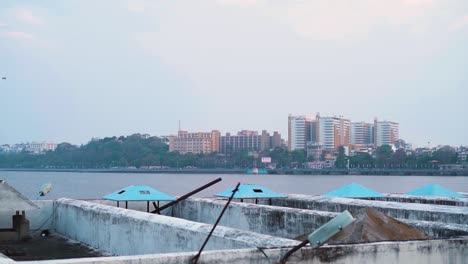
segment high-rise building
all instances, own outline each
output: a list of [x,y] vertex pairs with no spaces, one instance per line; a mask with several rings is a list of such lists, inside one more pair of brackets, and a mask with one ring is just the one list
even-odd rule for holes
[[316,122],[317,122],[316,127],[317,135],[316,142],[321,145],[323,150],[331,151],[333,150],[337,150],[339,146],[347,147],[350,143],[350,137],[351,123],[349,119],[344,119],[342,116],[338,117],[335,116],[331,117],[322,117],[317,113]]
[[383,145],[394,145],[395,143],[399,138],[399,124],[395,122],[387,121],[378,121],[377,118],[374,121],[374,144],[377,148]]
[[374,143],[374,125],[370,123],[362,122],[355,122],[351,123],[351,144],[356,146],[360,146],[373,145]]
[[224,154],[229,154],[242,151],[260,151],[262,148],[263,139],[262,141],[262,135],[259,135],[257,131],[243,130],[232,136],[229,132],[225,136],[221,136],[220,141],[220,152]]
[[265,130],[262,130],[261,139],[261,150],[269,150],[271,147],[271,137],[269,133]]
[[182,154],[191,153],[204,153],[219,152],[220,131],[216,130],[212,130],[211,132],[198,132],[190,133],[186,131],[179,131],[177,136],[170,137],[169,144],[169,151],[177,151]]
[[296,116],[288,115],[288,151],[299,150],[306,150],[306,145],[309,140],[310,142],[310,125],[312,121],[313,123],[313,118],[305,116]]
[[271,142],[270,144],[272,149],[276,148],[277,147],[281,147],[282,145],[282,141],[281,134],[280,134],[276,131],[275,130],[272,137],[271,135]]

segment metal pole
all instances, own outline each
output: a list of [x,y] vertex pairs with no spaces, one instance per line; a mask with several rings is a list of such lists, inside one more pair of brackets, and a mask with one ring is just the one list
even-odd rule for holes
[[195,264],[197,263],[201,253],[209,240],[216,227],[220,221],[225,211],[229,205],[235,194],[238,190],[240,183],[240,181],[233,190],[231,195],[223,209],[210,232],[202,246],[199,251],[197,255],[195,255],[192,259],[192,263]]
[[149,201],[147,201],[147,212],[149,212]]
[[222,179],[223,178],[219,178],[207,184],[202,186],[199,188],[184,195],[180,197],[174,201],[172,201],[151,212],[152,213],[156,213],[160,212],[165,209],[172,206],[173,205],[205,189],[221,181]]
[[125,201],[125,208],[128,209],[128,201]]
[[307,238],[306,240],[295,246],[283,256],[284,257],[280,260],[280,264],[285,264],[288,258],[296,251],[305,246],[309,243],[309,240]]
[[[154,211],[160,210],[159,209],[159,202],[158,200],[158,204],[155,202],[153,202],[153,206],[154,206],[156,210]],[[160,212],[158,211],[157,214],[160,214]]]

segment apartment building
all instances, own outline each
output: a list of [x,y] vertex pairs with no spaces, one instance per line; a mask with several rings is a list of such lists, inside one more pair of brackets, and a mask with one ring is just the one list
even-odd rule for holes
[[378,121],[376,118],[374,121],[374,144],[377,148],[383,145],[394,145],[395,143],[399,138],[399,124],[395,122],[389,121]]
[[311,124],[314,120],[313,118],[306,116],[296,116],[288,115],[288,151],[299,150],[306,150],[307,142],[311,140],[310,135],[311,130],[310,128]]
[[182,154],[191,153],[204,153],[219,152],[220,148],[219,141],[220,143],[220,132],[217,130],[213,130],[210,132],[194,132],[190,133],[187,131],[179,131],[177,136],[173,136],[169,138],[169,151],[177,151]]
[[355,146],[364,146],[373,145],[374,143],[374,124],[363,122],[352,122],[351,125],[351,144]]

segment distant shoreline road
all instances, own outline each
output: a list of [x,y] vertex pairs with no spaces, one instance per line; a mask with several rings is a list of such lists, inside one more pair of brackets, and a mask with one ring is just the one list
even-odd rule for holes
[[178,169],[174,168],[168,169],[42,169],[34,168],[30,169],[24,168],[0,168],[0,171],[9,171],[42,172],[66,172],[89,173],[149,173],[158,174],[162,173],[181,174],[243,174],[247,170],[241,169],[227,169],[223,168],[219,169]]
[[[379,176],[468,176],[468,169],[462,170],[445,170],[431,169],[427,170],[399,169],[353,169],[349,170],[345,169],[280,169],[276,170],[269,170],[268,174],[309,175],[346,175]],[[216,168],[211,169],[191,168],[146,169],[125,169],[121,168],[111,169],[61,169],[49,168],[45,169],[35,168],[0,168],[0,171],[13,171],[36,172],[65,172],[88,173],[128,173],[151,174],[246,174],[246,169],[238,169]]]

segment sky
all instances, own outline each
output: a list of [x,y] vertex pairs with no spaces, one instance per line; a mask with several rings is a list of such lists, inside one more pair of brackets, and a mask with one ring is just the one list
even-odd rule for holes
[[400,123],[400,137],[417,146],[445,144],[456,146],[468,144],[468,0],[356,0],[352,1],[324,0],[214,0],[210,1],[78,0],[58,1],[0,0],[0,75],[8,78],[0,81],[0,145],[32,141],[70,142],[74,144],[83,144],[94,138],[145,133],[153,135],[177,134],[179,120],[184,131],[209,131],[213,129],[234,133],[244,129],[278,131],[287,139],[287,115],[342,115],[354,121],[390,120]]

